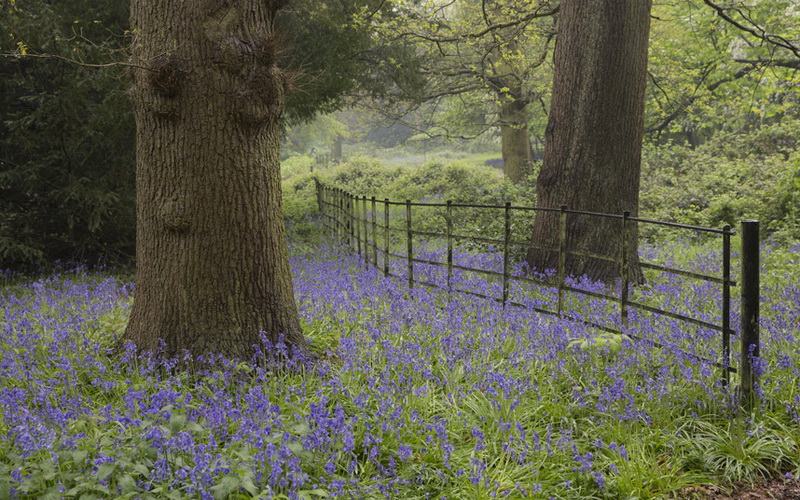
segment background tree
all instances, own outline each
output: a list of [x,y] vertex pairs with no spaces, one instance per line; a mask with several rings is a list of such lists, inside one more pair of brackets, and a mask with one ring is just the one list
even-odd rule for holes
[[[94,68],[75,64],[70,60],[88,60],[95,64],[107,64],[124,57],[129,8],[126,1],[93,2],[74,0],[55,2],[32,0],[2,5],[0,19],[0,53],[8,57],[0,57],[0,268],[34,266],[40,269],[57,260],[127,262],[134,253],[135,226],[133,162],[134,122],[127,96],[128,79],[123,67]],[[33,58],[42,54],[53,56],[47,59]],[[30,57],[13,57],[25,51]]]
[[[695,148],[717,131],[744,131],[771,124],[796,114],[800,98],[800,81],[793,76],[800,67],[800,59],[791,50],[765,41],[729,23],[700,0],[654,5],[650,47],[648,101],[644,132],[657,141],[685,141]],[[758,9],[748,9],[750,17],[757,19],[761,30],[790,44],[800,36],[800,24],[793,12],[797,7],[782,1],[758,3]],[[739,9],[746,9],[745,4],[737,4]]]
[[[384,0],[340,0],[336,1],[292,0],[276,17],[276,29],[283,41],[283,56],[281,64],[293,74],[292,87],[297,90],[287,94],[287,119],[290,124],[309,120],[320,114],[330,113],[342,109],[353,96],[379,97],[390,102],[396,98],[395,93],[401,88],[407,95],[422,86],[422,77],[418,69],[419,60],[418,55],[402,43],[386,43],[376,38],[371,30],[363,29],[363,24],[376,18],[391,19],[396,18],[395,2]],[[395,65],[386,65],[385,61],[394,61]]]
[[[465,111],[471,116],[479,109],[479,113],[490,114],[491,118],[452,120],[453,113],[444,114],[448,119],[431,123],[437,134],[453,138],[475,137],[494,127],[499,128],[505,173],[515,182],[521,182],[530,171],[531,148],[528,124],[530,117],[528,107],[531,102],[540,101],[547,88],[535,76],[547,59],[552,38],[551,16],[558,8],[547,2],[534,3],[518,0],[464,0],[454,2],[418,1],[398,2],[397,7],[404,15],[369,23],[381,38],[395,43],[399,41],[412,45],[418,53],[425,54],[419,68],[426,77],[425,86],[402,99],[406,105],[391,110],[398,119],[420,109],[424,103],[429,111],[438,111],[442,109]],[[483,109],[487,101],[495,105],[490,111]],[[390,64],[402,70],[403,65],[389,60]]]
[[[646,0],[623,0],[616,2],[597,0],[563,0],[559,12],[552,103],[547,127],[543,166],[537,180],[537,202],[540,207],[558,207],[566,204],[570,209],[595,212],[637,214],[647,65],[647,53],[651,3]],[[602,223],[573,215],[568,218],[567,241],[568,249],[616,258],[620,251],[619,238],[608,237],[619,233],[620,223],[614,218]],[[618,264],[601,259],[568,256],[567,273],[577,276],[585,275],[596,280],[612,281],[619,276]],[[550,213],[538,213],[534,224],[532,245],[559,248],[559,217]],[[531,247],[527,257],[528,263],[536,270],[556,269],[557,252]],[[636,245],[632,243],[630,254],[632,279],[641,279]],[[636,231],[631,229],[631,241],[636,242]]]

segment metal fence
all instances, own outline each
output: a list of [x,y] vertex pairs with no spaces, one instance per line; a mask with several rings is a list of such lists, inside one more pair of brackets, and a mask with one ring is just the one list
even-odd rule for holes
[[[406,280],[409,288],[418,285],[472,295],[507,306],[528,307],[540,313],[580,321],[602,331],[619,334],[663,348],[659,342],[638,336],[628,324],[629,310],[643,311],[721,333],[722,349],[721,359],[714,360],[688,353],[691,357],[723,369],[723,383],[728,384],[730,373],[736,373],[738,369],[730,365],[731,335],[737,334],[731,327],[731,288],[739,285],[741,289],[741,356],[739,368],[743,403],[748,410],[753,403],[755,379],[753,360],[759,356],[759,244],[758,221],[743,221],[741,235],[741,284],[731,278],[731,237],[737,234],[730,226],[717,229],[632,217],[629,213],[609,214],[570,210],[565,205],[557,209],[506,205],[484,205],[453,203],[414,203],[409,200],[402,202],[355,196],[343,190],[326,186],[316,181],[318,206],[326,232],[362,256],[365,263],[381,269],[385,276],[402,277],[390,271],[390,261],[404,262]],[[721,307],[716,322],[654,307],[631,299],[633,284],[629,278],[629,251],[631,227],[636,224],[658,226],[671,230],[685,229],[720,238],[722,261],[719,275],[711,275],[640,260],[638,265],[642,268],[721,285]],[[530,248],[531,242],[514,241],[511,232],[512,212],[551,212],[558,216],[559,232],[558,247],[536,247],[558,253],[558,268],[552,278],[547,279],[530,274],[513,274],[510,255],[513,248]],[[614,219],[619,221],[619,233],[608,236],[621,238],[619,257],[591,254],[567,248],[567,219],[571,216],[586,216],[592,218]],[[619,294],[582,289],[569,281],[566,270],[567,255],[612,261],[619,266]],[[502,213],[504,230],[502,239],[454,233],[453,211],[460,208],[498,211]],[[604,325],[571,316],[565,305],[565,298],[569,292],[616,303],[620,319],[617,325]],[[502,270],[482,269],[454,263],[454,249],[456,241],[470,241],[502,248]],[[556,309],[530,306],[510,299],[509,291],[511,282],[529,283],[557,289]],[[454,271],[474,272],[500,280],[502,292],[497,296],[453,287],[452,280]],[[413,226],[413,212],[418,206],[441,210],[445,223],[444,232],[415,230]],[[415,245],[422,238],[444,240],[447,256],[443,262],[415,255]],[[439,284],[421,280],[415,273],[415,263],[446,269],[446,281]],[[404,213],[404,227],[390,227],[392,206]],[[399,253],[395,248],[399,244],[405,247],[405,253]],[[398,237],[392,246],[392,234]]]

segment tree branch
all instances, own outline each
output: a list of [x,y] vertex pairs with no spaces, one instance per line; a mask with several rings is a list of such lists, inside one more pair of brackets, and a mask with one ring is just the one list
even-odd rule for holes
[[[759,39],[792,52],[794,56],[800,58],[800,45],[781,36],[768,34],[766,30],[739,8],[732,5],[719,5],[710,0],[704,0],[704,3],[716,11],[719,16],[732,25],[741,30],[746,32]],[[738,21],[731,16],[727,11],[733,11],[740,15],[751,26],[747,26]]]
[[0,57],[3,57],[17,59],[36,58],[43,59],[53,59],[67,62],[78,66],[95,68],[120,67],[130,67],[150,71],[154,70],[151,68],[130,63],[122,62],[117,62],[98,64],[87,63],[62,56],[53,54],[45,54],[29,53],[25,54],[15,53],[0,53]]
[[422,33],[410,32],[406,32],[398,34],[395,39],[410,37],[417,38],[435,43],[448,43],[461,41],[466,38],[473,39],[480,38],[494,31],[525,24],[537,18],[549,17],[555,15],[559,10],[559,4],[542,13],[540,9],[520,18],[502,23],[491,25],[480,31],[466,34],[454,37],[436,37]]

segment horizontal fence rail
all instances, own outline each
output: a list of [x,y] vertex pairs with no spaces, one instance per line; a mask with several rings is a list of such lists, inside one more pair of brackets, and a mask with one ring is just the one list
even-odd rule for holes
[[[407,200],[403,202],[355,196],[343,190],[326,186],[316,181],[318,206],[326,232],[351,248],[368,264],[382,270],[385,277],[402,277],[411,290],[417,285],[470,295],[507,306],[525,307],[541,313],[578,321],[604,332],[619,334],[663,348],[663,344],[637,335],[629,325],[629,315],[632,310],[647,312],[720,333],[722,338],[721,360],[714,360],[683,351],[686,356],[722,368],[724,385],[729,383],[729,375],[738,371],[730,363],[731,335],[737,334],[731,327],[731,287],[738,286],[731,276],[731,237],[736,234],[729,225],[718,229],[633,217],[629,213],[611,214],[572,210],[567,207],[547,208],[505,205],[486,205],[445,202],[423,203]],[[711,283],[721,286],[721,305],[718,322],[657,308],[631,298],[630,247],[637,242],[629,241],[632,229],[638,225],[656,225],[672,230],[681,229],[721,237],[722,263],[719,276],[686,270],[639,260],[640,268]],[[742,288],[742,354],[741,361],[742,399],[748,406],[752,402],[755,377],[752,368],[753,357],[758,355],[758,221],[744,221],[742,235],[742,257],[743,280],[748,279]],[[620,253],[617,257],[568,249],[567,219],[572,216],[619,220]],[[567,279],[566,264],[568,255],[609,261],[619,266],[619,289],[617,294],[582,289]],[[541,246],[513,240],[512,220],[515,213],[552,213],[559,218],[559,239],[557,247]],[[494,210],[503,215],[502,239],[454,233],[454,213],[455,209]],[[620,318],[619,324],[610,326],[575,317],[566,310],[567,293],[586,296],[614,303]],[[511,250],[530,247],[559,254],[554,276],[544,277],[528,273],[518,274],[512,273]],[[457,242],[469,242],[494,246],[502,256],[502,265],[494,269],[482,269],[454,263],[454,252]],[[511,283],[528,283],[556,290],[555,309],[528,305],[511,300]],[[499,280],[499,295],[454,287],[453,283],[454,270],[475,273]],[[416,243],[425,244],[423,239],[443,241],[447,253],[444,261],[433,260],[414,253]],[[444,231],[415,230],[413,222],[423,216],[417,213],[423,210],[435,210],[444,220]],[[447,277],[442,284],[423,281],[415,272],[415,263],[444,269]],[[391,259],[405,262],[403,276],[391,272]],[[392,209],[402,214],[404,224],[390,225],[390,213]],[[396,250],[405,246],[405,254]]]

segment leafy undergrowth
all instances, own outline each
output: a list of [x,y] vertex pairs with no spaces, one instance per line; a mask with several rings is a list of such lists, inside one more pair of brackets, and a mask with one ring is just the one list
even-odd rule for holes
[[[574,323],[470,298],[421,288],[413,291],[335,250],[321,247],[294,259],[295,289],[306,332],[325,360],[312,367],[301,358],[278,370],[275,360],[263,355],[244,361],[196,359],[191,370],[174,370],[177,361],[108,350],[124,326],[132,288],[110,277],[66,274],[0,291],[0,498],[522,498],[592,499],[665,498],[705,485],[800,473],[800,351],[796,342],[800,324],[800,289],[784,275],[767,273],[763,292],[761,404],[753,415],[742,415],[736,404],[736,376],[727,390],[717,370],[686,353],[715,357],[716,339],[694,339],[676,322],[638,317],[637,334],[667,344],[667,350],[625,338],[611,346],[592,343],[598,333]],[[640,298],[679,311],[713,314],[713,290],[653,277]],[[593,320],[613,320],[614,310],[590,301],[571,304]],[[498,285],[464,273],[453,278],[460,287],[488,290]],[[545,296],[514,289],[516,300],[545,301]],[[791,252],[781,251],[781,262],[796,262]],[[281,344],[267,347],[267,352],[288,349]],[[460,257],[491,261],[491,256]]]

